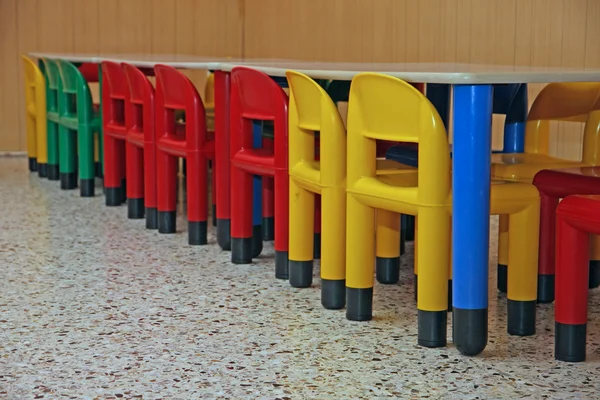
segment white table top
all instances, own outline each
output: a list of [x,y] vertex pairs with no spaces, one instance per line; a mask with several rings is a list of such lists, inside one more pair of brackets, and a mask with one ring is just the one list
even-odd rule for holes
[[182,69],[204,69],[229,71],[237,66],[244,66],[259,70],[271,76],[285,76],[285,72],[290,69],[298,71],[317,79],[329,79],[350,80],[356,75],[362,72],[377,72],[414,82],[456,84],[528,83],[574,82],[600,81],[600,69],[522,66],[511,66],[457,63],[365,63],[319,62],[273,59],[241,59],[170,54],[155,55],[137,54],[83,54],[39,53],[35,52],[29,54],[34,57],[60,58],[74,62],[86,62],[99,63],[103,61],[124,62],[141,67],[152,67],[157,64],[163,64]]

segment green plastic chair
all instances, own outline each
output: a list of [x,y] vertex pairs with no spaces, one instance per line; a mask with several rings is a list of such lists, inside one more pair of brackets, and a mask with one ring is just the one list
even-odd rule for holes
[[[88,84],[79,70],[74,64],[63,60],[56,60],[61,78],[62,90],[58,92],[59,99],[58,103],[60,120],[59,129],[59,148],[61,189],[74,189],[77,185],[77,165],[80,182],[80,196],[85,197],[93,197],[95,190],[95,166],[94,153],[95,147],[94,136],[99,134],[101,126],[100,110],[94,106]],[[98,136],[98,143],[102,142]]]
[[58,93],[62,93],[62,84],[57,63],[53,60],[44,58],[40,60],[39,66],[46,79],[46,103],[47,125],[48,166],[48,180],[59,180],[59,158],[58,135],[60,121],[58,101]]

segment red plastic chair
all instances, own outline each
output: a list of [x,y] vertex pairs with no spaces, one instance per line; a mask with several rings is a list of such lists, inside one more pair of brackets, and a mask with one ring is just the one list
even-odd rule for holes
[[[288,279],[288,224],[289,220],[288,141],[288,97],[278,84],[265,74],[248,68],[236,67],[231,72],[230,150],[231,160],[231,240],[232,262],[236,264],[244,264],[252,262],[252,176],[257,175],[274,178],[274,192],[275,250],[276,278]],[[265,120],[272,120],[274,125],[274,143],[273,148],[254,149],[252,145],[252,119]]]
[[559,204],[556,214],[556,290],[555,313],[555,358],[562,361],[577,362],[585,361],[586,354],[588,280],[589,242],[589,233],[600,235],[600,195],[577,195],[567,197]]
[[[179,156],[186,159],[187,167],[187,180],[188,240],[190,245],[201,245],[207,243],[208,192],[208,160],[215,160],[214,133],[211,138],[206,128],[206,117],[203,102],[195,87],[186,76],[171,67],[163,65],[155,65],[156,83],[155,109],[156,115],[156,138],[158,228],[160,233],[174,233],[176,229],[176,206],[177,196],[176,187]],[[175,110],[185,111],[186,123],[179,130],[175,118]],[[213,171],[213,188],[217,173],[216,167]]]
[[121,65],[126,77],[129,90],[129,100],[126,104],[125,113],[125,118],[127,130],[126,157],[126,176],[127,180],[126,191],[128,202],[128,214],[130,218],[141,217],[145,214],[147,229],[157,229],[156,171],[156,162],[154,88],[146,76],[153,75],[155,71],[139,69],[123,62]]
[[104,140],[104,170],[105,204],[109,206],[117,206],[125,202],[125,142],[127,134],[127,129],[125,119],[125,111],[129,98],[129,88],[126,76],[120,64],[106,61],[101,64],[103,79],[102,97],[103,105],[102,120]]
[[[600,194],[600,167],[581,167],[555,170],[543,170],[534,175],[533,184],[538,188],[541,198],[540,223],[539,260],[538,291],[538,302],[545,303],[554,301],[555,289],[555,247],[556,211],[560,199],[575,194],[587,195],[594,194]],[[600,262],[592,259],[589,263],[589,288],[594,288],[600,286]]]

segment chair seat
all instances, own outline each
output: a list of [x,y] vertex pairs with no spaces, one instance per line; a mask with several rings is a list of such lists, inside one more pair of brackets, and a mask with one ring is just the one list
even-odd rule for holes
[[[381,175],[376,178],[364,178],[358,181],[354,187],[350,187],[346,190],[375,207],[387,209],[395,212],[409,214],[426,205],[417,197],[418,173],[417,169],[399,174],[387,174]],[[492,180],[490,195],[490,214],[508,214],[513,212],[512,210],[539,199],[539,193],[535,186],[530,184],[500,180]],[[439,204],[428,204],[432,207],[444,207],[450,209],[452,204],[451,192],[447,199]]]
[[29,115],[34,116],[36,116],[37,112],[36,113],[36,108],[34,103],[28,103],[26,107],[26,111]]
[[48,120],[55,123],[59,123],[60,122],[60,118],[57,112],[55,111],[47,111],[46,115]]
[[534,178],[533,183],[541,192],[550,196],[561,198],[574,194],[600,194],[600,167],[578,167],[580,168],[553,169],[543,170],[536,174]]
[[497,153],[492,155],[492,166],[491,173],[493,179],[502,179],[525,182],[531,182],[536,173],[544,169],[558,169],[585,166],[584,162],[576,161],[566,160],[541,154],[517,153]]
[[234,155],[231,160],[232,164],[237,166],[251,173],[258,175],[274,175],[275,171],[275,158],[273,153],[273,149],[264,149],[261,148],[257,149],[243,149]]

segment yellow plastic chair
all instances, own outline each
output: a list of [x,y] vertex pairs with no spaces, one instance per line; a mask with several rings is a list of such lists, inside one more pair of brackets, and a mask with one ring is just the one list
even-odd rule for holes
[[[429,347],[445,346],[451,235],[451,170],[447,135],[439,114],[426,97],[408,83],[392,77],[373,73],[364,73],[356,76],[351,85],[347,126],[348,132],[348,167],[347,171],[346,254],[347,319],[362,321],[372,319],[373,280],[375,236],[367,233],[373,231],[376,208],[417,217],[418,294],[417,303],[419,316],[418,344]],[[490,199],[492,214],[509,214],[511,222],[509,257],[508,314],[508,333],[518,335],[530,335],[535,333],[535,313],[536,309],[539,209],[540,203],[538,191],[532,184],[501,182],[492,183]],[[419,163],[418,174],[399,174],[375,175],[376,139],[419,143]]]
[[[345,272],[346,174],[346,131],[341,117],[335,104],[325,90],[316,82],[304,74],[288,70],[286,74],[290,89],[289,136],[290,215],[289,226],[289,283],[295,287],[307,287],[312,284],[314,243],[313,239],[315,194],[321,194],[322,215],[321,236],[321,303],[327,309],[342,309],[345,304]],[[377,251],[378,264],[389,267],[380,276],[398,275],[398,262],[394,263],[387,260],[400,260],[400,215],[384,210],[377,214],[377,234],[380,239]],[[388,160],[376,160],[377,174],[417,173],[414,168]],[[316,131],[320,132],[320,160],[314,160],[315,136]],[[389,272],[395,267],[394,273]]]
[[27,138],[27,148],[29,163],[29,170],[33,172],[37,170],[40,177],[47,177],[48,172],[47,165],[48,161],[47,140],[46,109],[46,101],[45,80],[43,75],[36,63],[26,56],[21,56],[23,62],[25,83],[26,124]]
[[[527,183],[531,183],[535,174],[544,169],[554,169],[600,165],[600,83],[553,83],[546,86],[539,94],[533,103],[527,119],[525,134],[525,153],[500,153],[492,155],[492,166],[491,173],[492,179],[500,179]],[[549,156],[549,135],[550,121],[565,121],[586,123],[584,133],[582,158],[578,161],[567,160]],[[507,250],[508,246],[508,233],[509,229],[507,216],[501,216],[499,221],[498,258],[498,273],[497,286],[499,291],[506,292],[506,266],[508,262]],[[600,264],[600,245],[600,239],[594,235],[590,249],[590,258],[593,264]]]

